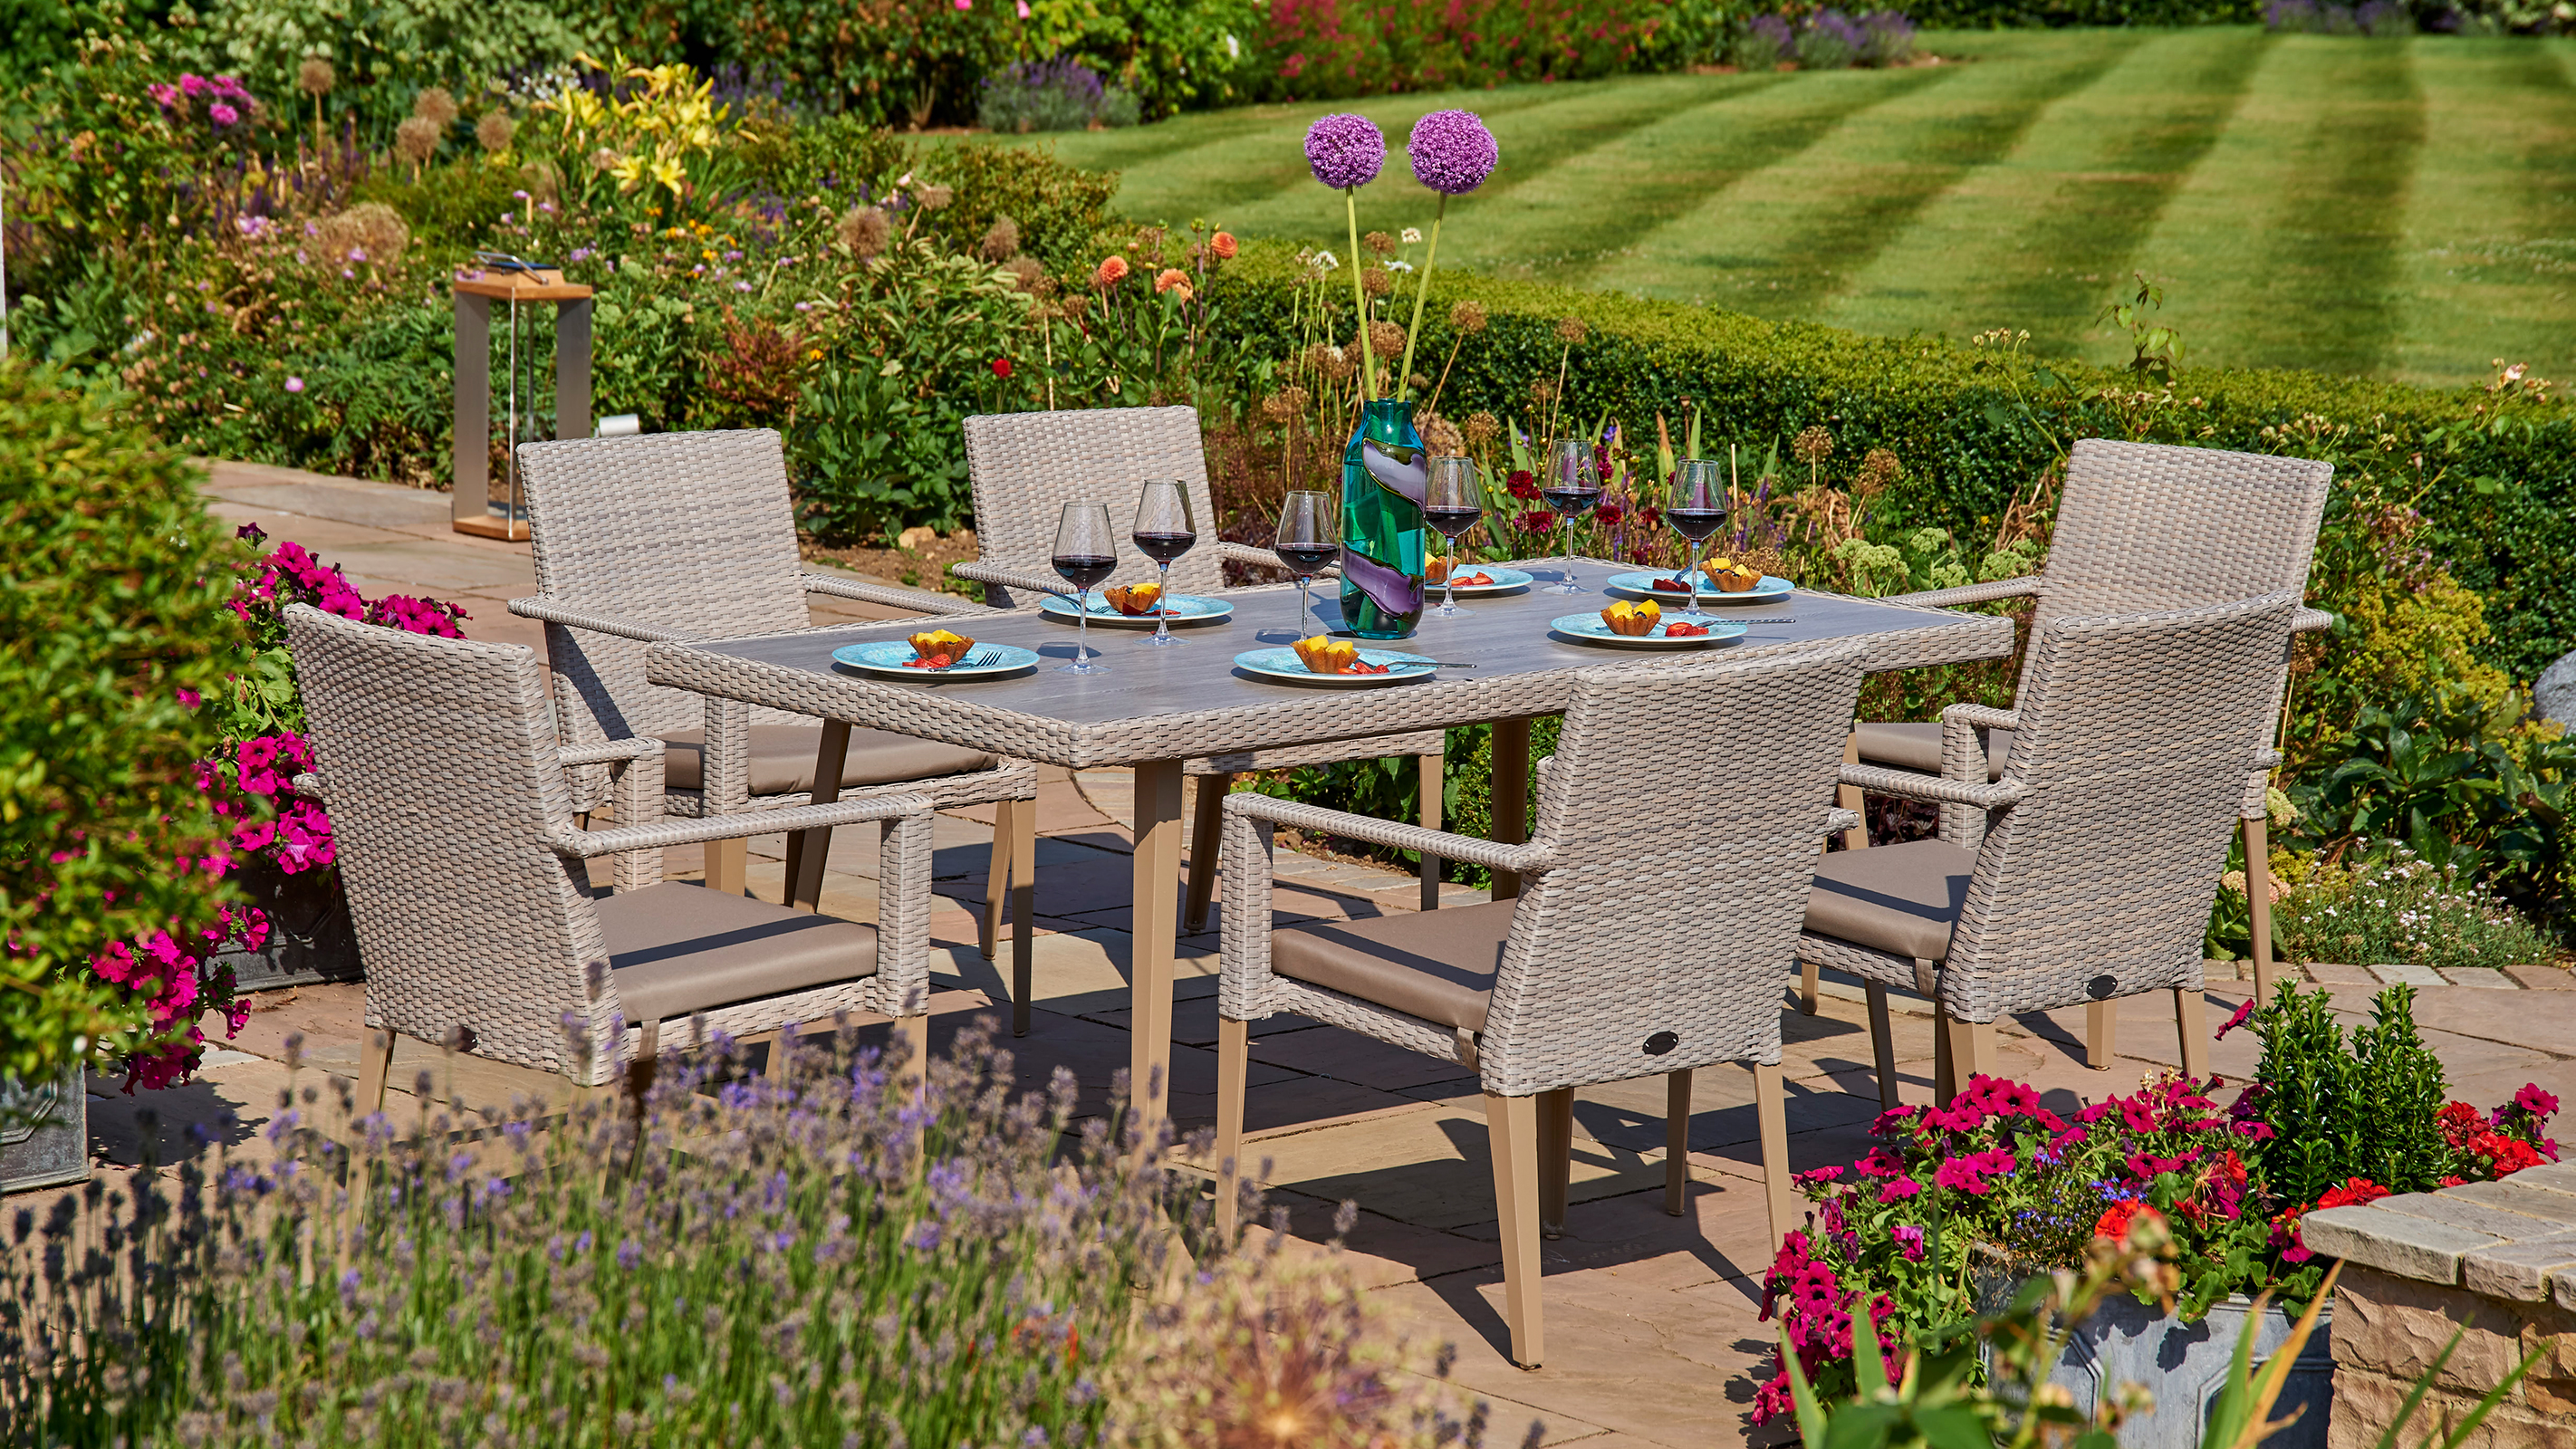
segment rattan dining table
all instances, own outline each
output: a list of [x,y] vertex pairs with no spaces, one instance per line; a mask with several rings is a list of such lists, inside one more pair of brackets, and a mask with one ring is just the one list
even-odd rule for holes
[[[657,643],[647,653],[650,682],[825,719],[814,802],[835,800],[850,726],[883,729],[1072,769],[1134,767],[1133,1075],[1147,1124],[1161,1119],[1172,1032],[1173,979],[1181,873],[1184,759],[1485,722],[1495,725],[1492,838],[1524,841],[1530,720],[1564,710],[1579,670],[1606,666],[1649,666],[1675,653],[1580,644],[1549,630],[1550,619],[1597,611],[1612,601],[1600,587],[1620,566],[1602,560],[1516,561],[1538,581],[1520,592],[1460,601],[1457,617],[1426,612],[1414,637],[1380,646],[1442,661],[1429,678],[1373,688],[1300,686],[1246,673],[1233,663],[1238,652],[1287,643],[1299,604],[1288,585],[1229,590],[1219,596],[1236,606],[1228,622],[1180,631],[1181,643],[1157,649],[1142,632],[1092,627],[1088,636],[1100,673],[1060,673],[1074,653],[1075,628],[1032,607],[935,622],[986,643],[1018,645],[1041,656],[1036,669],[1003,678],[894,678],[836,664],[835,649],[914,632],[921,619],[840,625],[740,639]],[[2014,649],[2014,621],[1801,590],[1760,604],[1704,604],[1710,613],[1748,625],[1740,638],[1699,647],[1740,650],[1840,638],[1865,639],[1872,673],[2006,656]],[[819,898],[829,830],[800,841],[791,899],[810,908]],[[1340,628],[1339,603],[1323,588],[1301,626],[1308,635]],[[1569,596],[1551,587],[1571,562],[1587,591]],[[1506,876],[1495,881],[1495,898],[1517,896],[1520,882]]]

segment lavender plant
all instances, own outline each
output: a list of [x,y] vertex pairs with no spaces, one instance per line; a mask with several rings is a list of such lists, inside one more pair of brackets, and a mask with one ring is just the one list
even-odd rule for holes
[[493,1444],[1068,1445],[1095,1443],[1108,1416],[1100,1385],[1130,1334],[1133,1293],[1158,1281],[1176,1238],[1175,1177],[1152,1150],[1122,1168],[1106,1118],[1074,1122],[1075,1084],[1060,1068],[1048,1092],[1011,1095],[1012,1059],[976,1027],[917,1079],[848,1026],[787,1047],[778,1071],[755,1079],[731,1043],[666,1067],[634,1111],[603,1093],[565,1109],[522,1099],[506,1110],[416,1107],[407,1122],[352,1115],[347,1081],[297,1073],[262,1141],[58,1202],[45,1220],[15,1215],[0,1288],[0,1443],[451,1445],[465,1436]]

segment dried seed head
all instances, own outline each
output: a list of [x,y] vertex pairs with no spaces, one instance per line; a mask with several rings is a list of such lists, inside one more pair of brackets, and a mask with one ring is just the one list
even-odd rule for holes
[[954,190],[946,185],[926,184],[916,188],[915,199],[925,211],[937,211],[947,208],[954,199]]
[[297,83],[306,94],[318,97],[329,93],[335,85],[336,77],[334,68],[329,60],[319,56],[309,56],[300,63],[297,74]]
[[1379,356],[1391,363],[1400,358],[1406,339],[1406,330],[1400,325],[1390,321],[1381,320],[1370,323],[1369,339],[1371,346]]
[[1043,294],[1041,284],[1051,281],[1045,275],[1042,265],[1034,258],[1023,256],[1011,258],[1005,268],[1015,279],[1015,286],[1020,291]]
[[1465,424],[1465,435],[1469,444],[1481,448],[1499,439],[1502,430],[1499,419],[1490,411],[1479,411],[1470,415]]
[[530,161],[518,169],[525,188],[535,200],[545,203],[554,203],[560,195],[560,180],[554,165],[548,161],[540,159]]
[[1435,455],[1454,456],[1465,453],[1465,440],[1458,426],[1435,415],[1426,417],[1418,427],[1427,448]]
[[1007,262],[1020,251],[1020,234],[1016,222],[1008,216],[998,216],[983,236],[979,244],[979,253],[987,261],[995,263]]
[[852,208],[842,219],[837,228],[837,238],[842,246],[861,261],[873,258],[884,250],[890,233],[890,219],[883,209],[870,206]]
[[1372,231],[1364,235],[1363,244],[1368,251],[1380,256],[1390,255],[1396,248],[1396,242],[1393,237],[1383,231]]
[[1793,453],[1799,461],[1812,467],[1820,464],[1833,454],[1834,441],[1830,432],[1820,425],[1810,425],[1798,433],[1793,441]]
[[1585,341],[1588,335],[1588,328],[1586,323],[1578,317],[1565,317],[1556,324],[1555,332],[1560,341],[1568,346],[1579,345]]
[[435,129],[442,131],[453,124],[459,116],[459,107],[453,96],[444,87],[430,87],[423,90],[416,96],[413,111],[415,117],[427,120]]
[[416,167],[426,164],[434,154],[439,141],[442,128],[428,116],[414,115],[397,125],[395,149],[400,160]]
[[325,218],[316,224],[316,238],[323,253],[337,263],[355,259],[383,265],[397,262],[409,244],[409,230],[399,213],[384,203],[367,202]]
[[1486,327],[1489,320],[1483,304],[1473,301],[1460,301],[1452,307],[1449,317],[1452,327],[1461,332],[1471,335],[1481,333]]
[[1903,472],[1902,465],[1895,454],[1885,448],[1872,448],[1864,457],[1854,484],[1864,493],[1874,493],[1883,490],[1901,477]]
[[498,153],[508,149],[515,133],[516,124],[506,111],[494,110],[483,116],[474,129],[477,142],[488,152]]
[[1319,371],[1330,380],[1336,382],[1347,381],[1356,373],[1359,360],[1356,352],[1339,347],[1327,347],[1319,344],[1315,351],[1315,360]]
[[1157,260],[1161,257],[1167,233],[1165,228],[1157,226],[1146,226],[1139,229],[1135,235],[1133,250],[1149,262]]
[[1362,272],[1361,279],[1363,289],[1367,296],[1374,298],[1387,296],[1393,289],[1393,278],[1391,272],[1379,267],[1369,267]]

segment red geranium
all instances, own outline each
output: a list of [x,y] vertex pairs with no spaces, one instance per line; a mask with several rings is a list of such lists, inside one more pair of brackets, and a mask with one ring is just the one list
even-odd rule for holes
[[1012,376],[1013,365],[1010,359],[1006,357],[996,357],[990,365],[995,377],[1006,380]]

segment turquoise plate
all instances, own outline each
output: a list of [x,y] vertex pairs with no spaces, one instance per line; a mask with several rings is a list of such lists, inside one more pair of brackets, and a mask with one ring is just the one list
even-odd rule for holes
[[[1464,599],[1497,595],[1527,588],[1535,582],[1533,575],[1522,571],[1488,565],[1471,565],[1460,571],[1471,574],[1481,572],[1493,578],[1495,582],[1489,585],[1461,585],[1456,590],[1456,597]],[[1439,597],[1445,586],[1438,583],[1425,583],[1426,598]]]
[[1550,630],[1582,643],[1630,649],[1684,649],[1726,642],[1745,634],[1749,626],[1739,623],[1707,622],[1707,634],[1669,638],[1665,632],[1674,622],[1687,622],[1668,617],[1649,634],[1636,636],[1614,633],[1597,613],[1562,616],[1551,621]]
[[[1234,606],[1226,600],[1175,593],[1164,597],[1163,603],[1173,627],[1211,624],[1223,621],[1234,613]],[[1089,600],[1089,622],[1095,626],[1154,629],[1158,622],[1156,614],[1136,616],[1122,614],[1095,591]],[[1045,614],[1067,624],[1076,622],[1082,617],[1072,598],[1047,594],[1039,606]]]
[[[1686,608],[1689,596],[1685,591],[1652,589],[1653,580],[1682,577],[1681,571],[1646,571],[1620,574],[1610,578],[1604,587],[1612,594],[1633,599],[1651,598],[1660,603],[1681,602]],[[1722,592],[1704,578],[1698,595],[1703,610],[1713,603],[1723,605],[1771,602],[1787,596],[1796,586],[1787,579],[1766,575],[1754,590],[1739,592]]]
[[1029,649],[978,641],[965,659],[945,669],[911,668],[907,662],[917,657],[912,645],[904,640],[886,640],[845,646],[834,651],[832,657],[841,664],[875,674],[918,680],[935,680],[965,678],[993,679],[1027,671],[1039,663],[1039,656]]
[[1311,672],[1290,646],[1247,651],[1234,657],[1237,668],[1260,678],[1293,684],[1347,688],[1392,685],[1430,678],[1436,670],[1435,662],[1424,656],[1365,648],[1357,652],[1361,662],[1391,666],[1386,674],[1340,675],[1321,675]]

